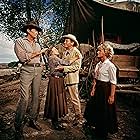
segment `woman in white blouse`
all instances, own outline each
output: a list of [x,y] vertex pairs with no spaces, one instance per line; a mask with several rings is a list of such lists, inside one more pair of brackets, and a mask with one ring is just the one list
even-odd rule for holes
[[108,134],[108,133],[113,134],[117,132],[118,130],[117,117],[116,112],[115,99],[116,101],[115,94],[115,90],[117,81],[116,76],[116,69],[115,65],[111,62],[110,57],[111,59],[114,53],[113,50],[113,48],[108,44],[105,43],[98,46],[97,55],[100,61],[97,64],[95,68],[95,76],[94,76],[92,89],[90,95],[91,95],[91,99],[90,100],[87,104],[84,115],[88,125],[93,126],[94,124],[95,129],[95,133],[97,136],[102,138],[102,140],[107,138]]

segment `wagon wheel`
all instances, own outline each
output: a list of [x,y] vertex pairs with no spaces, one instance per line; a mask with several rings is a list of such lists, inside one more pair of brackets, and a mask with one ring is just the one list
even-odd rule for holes
[[93,46],[93,48],[85,54],[82,62],[82,68],[80,74],[80,78],[79,89],[79,93],[80,93],[82,98],[86,98],[88,95],[92,85],[93,73],[95,67],[96,61],[95,62],[96,58],[95,60],[96,56],[96,50]]

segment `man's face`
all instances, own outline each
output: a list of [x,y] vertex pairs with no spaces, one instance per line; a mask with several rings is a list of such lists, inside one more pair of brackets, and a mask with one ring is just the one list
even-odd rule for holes
[[29,29],[31,30],[27,29],[28,34],[33,38],[37,38],[38,32],[36,29]]
[[67,38],[65,38],[64,42],[64,46],[66,49],[70,49],[72,46],[73,48],[74,42]]

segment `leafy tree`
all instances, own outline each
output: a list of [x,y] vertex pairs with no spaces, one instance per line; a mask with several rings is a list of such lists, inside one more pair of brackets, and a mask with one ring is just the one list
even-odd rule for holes
[[41,36],[41,42],[43,41],[48,44],[52,44],[57,43],[59,39],[62,34],[68,10],[69,1],[67,0],[1,0],[0,3],[0,17],[1,15],[0,22],[0,30],[8,35],[12,38],[14,39],[24,34],[20,31],[20,29],[27,20],[35,19],[42,27],[44,32]]
[[13,37],[19,36],[17,35],[21,33],[20,32],[16,32],[21,28],[22,22],[24,22],[26,20],[25,13],[25,5],[21,3],[21,0],[16,1],[16,0],[11,1],[9,0],[1,0],[0,7],[0,17],[1,15],[0,21],[1,25],[0,23],[0,31],[4,32],[10,36]]
[[13,68],[18,66],[18,62],[13,61],[13,62],[8,63],[8,67],[9,67]]
[[42,0],[8,0],[1,0],[0,3],[0,17],[1,15],[0,22],[0,31],[4,32],[10,36],[12,37],[10,38],[15,38],[22,35],[20,28],[24,25],[22,24],[29,20],[34,19],[39,22],[41,16],[45,9],[44,8],[44,2],[43,4]]
[[43,35],[46,39],[47,37],[47,44],[56,44],[58,43],[61,36],[63,32],[64,27],[66,20],[67,15],[68,13],[68,9],[70,1],[66,0],[51,0],[46,6],[46,13],[44,13],[42,20],[44,21],[45,25],[47,25],[49,27],[46,32],[45,30]]

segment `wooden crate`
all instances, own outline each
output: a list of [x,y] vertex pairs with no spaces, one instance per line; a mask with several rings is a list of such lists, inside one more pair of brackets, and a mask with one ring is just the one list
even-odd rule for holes
[[139,56],[122,55],[114,55],[112,60],[114,64],[115,64],[118,69],[118,77],[123,77],[134,78],[138,78],[139,74],[138,63],[139,65]]

